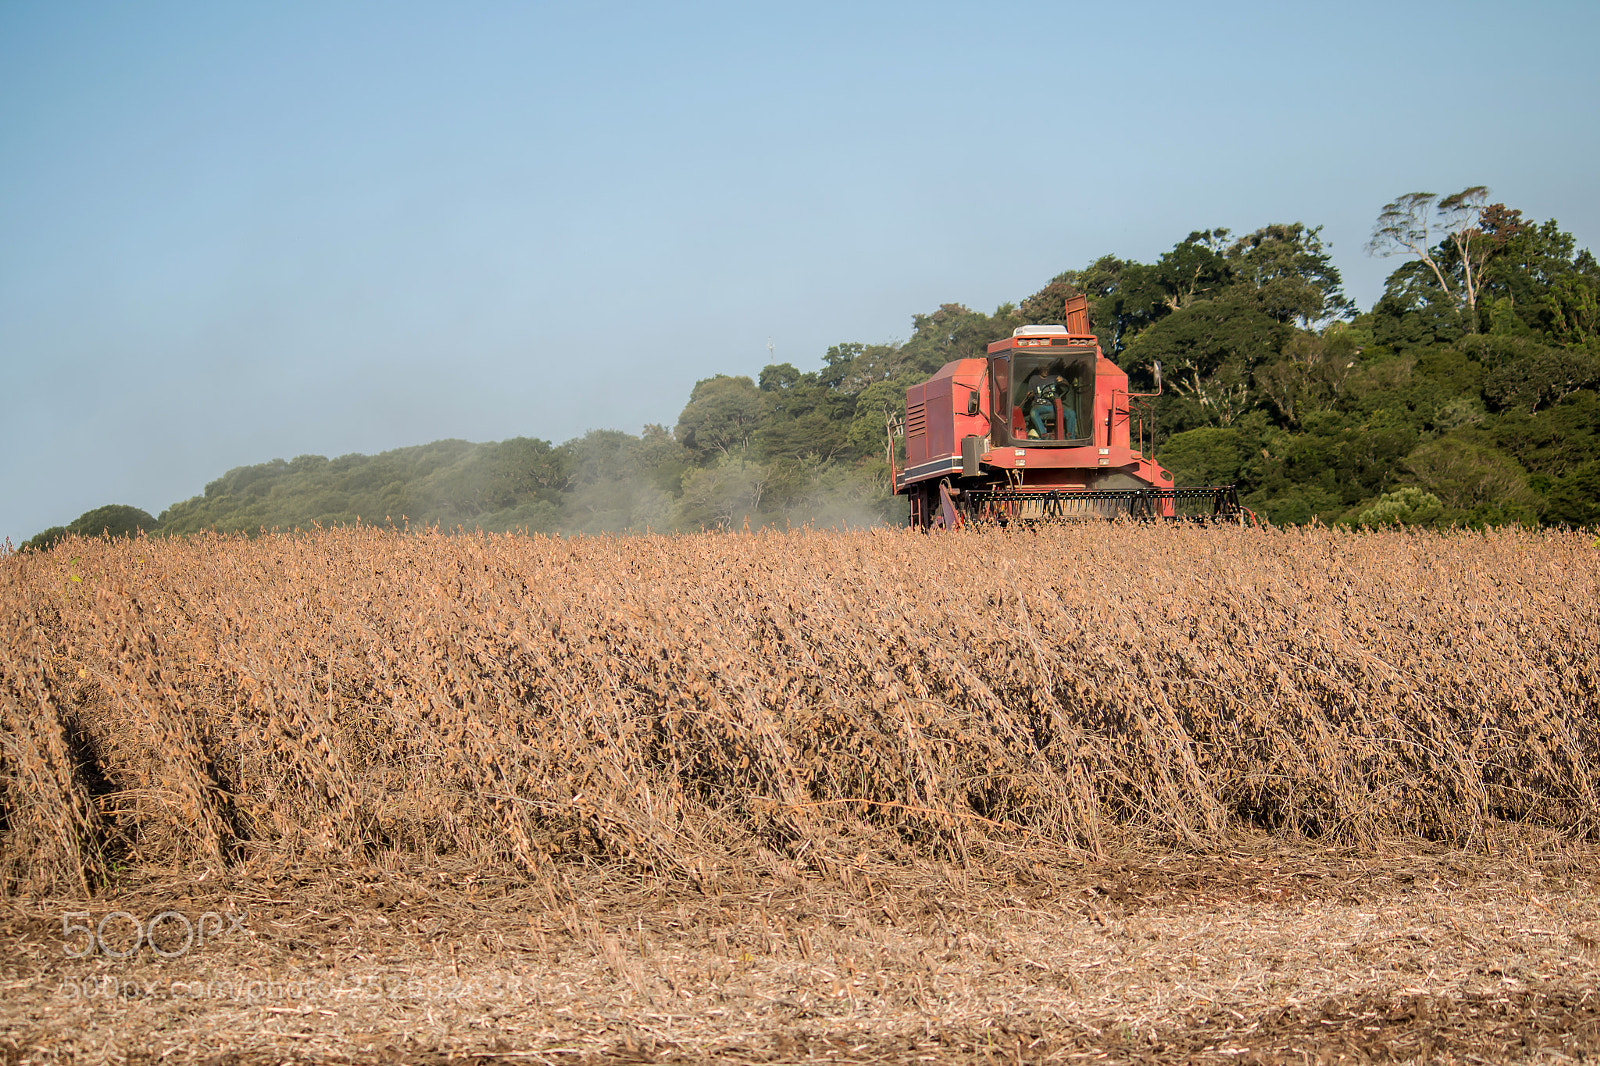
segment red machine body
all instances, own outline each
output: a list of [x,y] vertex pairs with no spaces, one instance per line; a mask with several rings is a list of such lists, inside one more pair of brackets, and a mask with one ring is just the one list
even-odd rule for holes
[[1216,515],[1238,511],[1232,489],[1176,489],[1171,475],[1145,454],[1146,398],[1157,394],[1130,393],[1127,374],[1106,357],[1088,327],[1086,298],[1068,300],[1065,326],[1026,326],[989,345],[986,357],[952,361],[926,382],[907,389],[904,425],[906,468],[895,471],[895,490],[910,498],[910,522],[914,527],[956,526],[976,517],[1000,521],[1115,516],[1175,517],[1187,500],[1205,500]]

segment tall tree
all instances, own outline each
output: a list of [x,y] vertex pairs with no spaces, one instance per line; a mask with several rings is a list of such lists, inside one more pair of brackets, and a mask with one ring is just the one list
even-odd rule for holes
[[1377,220],[1366,250],[1371,254],[1387,256],[1409,254],[1425,265],[1442,291],[1450,296],[1460,315],[1464,332],[1477,333],[1477,301],[1483,267],[1494,246],[1494,238],[1479,225],[1488,202],[1489,190],[1484,186],[1473,186],[1443,198],[1431,192],[1409,192],[1386,205]]
[[916,315],[913,320],[914,330],[912,337],[901,347],[902,366],[923,371],[925,376],[934,372],[951,360],[985,355],[988,343],[1008,333],[1016,326],[1022,324],[1014,305],[1002,305],[992,317],[958,304],[945,304],[933,313]]
[[823,371],[803,374],[789,363],[768,365],[761,371],[758,388],[767,401],[767,409],[753,438],[763,459],[774,460],[811,456],[826,460],[839,454],[845,446],[844,436],[855,404],[854,381],[857,373],[865,373],[856,364],[873,362],[867,353],[890,349],[843,343],[828,350]]
[[[1192,232],[1152,265],[1105,256],[1080,273],[1061,274],[1052,284],[1065,281],[1091,299],[1091,324],[1108,354],[1117,359],[1139,333],[1171,314],[1223,294],[1232,282],[1232,268],[1227,255],[1228,229],[1218,228]],[[1050,294],[1049,288],[1023,302],[1023,307],[1030,310]]]
[[1227,426],[1258,402],[1253,377],[1255,369],[1278,355],[1293,330],[1251,306],[1244,298],[1231,295],[1224,299],[1202,301],[1168,316],[1138,335],[1126,350],[1124,362],[1129,368],[1150,366],[1155,360],[1164,363],[1169,394],[1161,409],[1161,421],[1171,432],[1206,425]]
[[1331,320],[1352,317],[1355,307],[1342,291],[1342,279],[1320,239],[1322,227],[1308,227],[1298,223],[1269,225],[1237,240],[1227,249],[1233,284],[1231,292],[1248,293],[1263,312],[1281,323],[1296,323],[1309,330]]
[[719,375],[697,382],[674,430],[677,440],[697,459],[706,459],[718,454],[725,455],[748,444],[767,411],[767,399],[748,376]]
[[1486,304],[1491,332],[1543,334],[1548,341],[1564,344],[1578,344],[1600,333],[1600,266],[1588,250],[1578,250],[1573,235],[1562,231],[1554,218],[1540,225],[1521,222],[1519,211],[1506,211],[1503,205],[1493,205],[1485,211],[1483,228],[1492,238],[1480,293]]

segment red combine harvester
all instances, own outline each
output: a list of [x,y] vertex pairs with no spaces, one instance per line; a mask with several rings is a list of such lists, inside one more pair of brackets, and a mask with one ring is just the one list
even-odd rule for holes
[[1088,327],[1087,298],[1078,295],[1066,301],[1066,325],[1025,326],[988,346],[987,357],[953,360],[928,381],[907,390],[904,426],[906,469],[894,471],[895,492],[909,496],[911,527],[954,529],[974,519],[999,523],[1128,516],[1245,521],[1234,487],[1174,488],[1171,474],[1143,453],[1148,400],[1160,392],[1159,364],[1156,393],[1130,393],[1127,374],[1106,358]]

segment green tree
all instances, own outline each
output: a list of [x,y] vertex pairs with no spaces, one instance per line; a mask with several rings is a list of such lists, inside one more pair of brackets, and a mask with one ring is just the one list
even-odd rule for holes
[[1600,342],[1587,347],[1554,347],[1519,338],[1497,338],[1493,346],[1484,346],[1483,351],[1509,354],[1510,358],[1502,358],[1484,377],[1483,396],[1499,409],[1526,407],[1531,414],[1584,390],[1591,390],[1600,384]]
[[1118,360],[1136,336],[1165,317],[1200,302],[1220,297],[1232,283],[1232,268],[1227,255],[1227,228],[1193,232],[1151,265],[1109,257],[1103,257],[1071,280],[1091,299],[1091,321],[1107,353]]
[[654,423],[645,425],[640,436],[640,445],[637,453],[640,470],[655,484],[664,491],[674,495],[678,492],[684,474],[691,464],[687,452],[669,429],[663,425]]
[[495,508],[509,507],[534,499],[555,500],[567,476],[566,466],[562,457],[548,441],[532,438],[518,437],[484,447],[485,455],[484,472],[488,505]]
[[1551,487],[1543,517],[1549,523],[1574,527],[1600,527],[1600,462],[1590,462],[1579,467],[1555,482]]
[[1450,344],[1462,337],[1460,310],[1434,280],[1426,265],[1417,260],[1403,264],[1389,275],[1384,292],[1372,310],[1372,330],[1375,343],[1399,351],[1437,344]]
[[[1131,335],[1132,321],[1124,316],[1121,298],[1122,274],[1131,264],[1115,256],[1107,255],[1098,259],[1083,271],[1069,271],[1058,277],[1088,297],[1090,325],[1105,353],[1114,359],[1119,356]],[[1059,318],[1044,317],[1038,318],[1025,314],[1030,320],[1043,323],[1060,322]],[[1024,308],[1029,308],[1034,297],[1024,302]]]
[[873,383],[884,380],[905,369],[915,358],[915,352],[899,346],[846,343],[830,347],[824,356],[823,366],[811,379],[830,391],[848,396],[854,395]]
[[1170,313],[1185,309],[1200,301],[1212,299],[1222,295],[1234,282],[1234,265],[1226,251],[1229,232],[1226,227],[1194,232],[1163,255],[1147,273],[1127,279],[1125,286],[1134,296],[1135,302],[1154,308],[1159,307]]
[[59,525],[47,528],[20,544],[20,550],[31,551],[47,551],[62,539],[68,535],[68,527]]
[[1294,331],[1252,306],[1250,301],[1232,296],[1193,304],[1167,316],[1138,335],[1124,353],[1123,364],[1130,368],[1144,368],[1161,361],[1170,395],[1162,400],[1159,410],[1160,424],[1172,433],[1204,425],[1229,425],[1258,401],[1252,377],[1256,367],[1274,358]]
[[1227,249],[1231,284],[1228,291],[1231,295],[1248,295],[1259,310],[1280,323],[1296,323],[1306,329],[1353,315],[1354,305],[1343,293],[1341,275],[1319,238],[1323,227],[1309,227],[1299,223],[1270,225],[1238,239]]
[[718,455],[725,456],[748,445],[768,411],[768,401],[749,377],[720,375],[697,382],[688,403],[683,410],[674,431],[676,438],[696,461],[704,461]]
[[1442,504],[1438,497],[1415,486],[1406,486],[1378,498],[1371,507],[1361,510],[1354,523],[1363,527],[1372,528],[1387,525],[1414,525],[1427,526],[1435,523],[1443,513]]
[[763,520],[767,523],[797,527],[807,525],[818,528],[858,528],[890,522],[902,525],[906,518],[905,500],[893,496],[885,478],[886,470],[880,463],[876,470],[865,464],[841,462],[819,462],[803,460],[772,464],[762,499]]
[[1308,413],[1333,410],[1343,398],[1357,369],[1359,356],[1351,330],[1331,327],[1322,335],[1297,331],[1289,335],[1277,358],[1270,359],[1255,372],[1254,379],[1260,394],[1275,406],[1283,423],[1297,427]]
[[1017,326],[1023,324],[1014,305],[1002,305],[992,316],[971,310],[960,304],[944,304],[936,312],[913,316],[914,333],[901,348],[893,372],[881,376],[880,380],[904,369],[918,371],[924,379],[953,360],[986,356],[988,343],[1010,333]]
[[670,529],[673,523],[672,502],[690,465],[686,451],[663,426],[650,425],[637,437],[615,430],[593,430],[558,447],[569,475],[562,494],[557,528],[562,532],[588,534]]
[[1581,344],[1600,333],[1600,266],[1588,250],[1578,250],[1573,236],[1562,231],[1554,218],[1538,226],[1521,223],[1520,213],[1497,204],[1486,210],[1484,228],[1490,235],[1490,251],[1483,273],[1483,294],[1488,333],[1516,335],[1522,333],[1556,344]]
[[767,413],[753,436],[758,451],[766,460],[783,460],[808,455],[829,459],[843,454],[846,448],[845,435],[856,401],[845,383],[853,381],[855,360],[869,357],[865,345],[837,345],[830,349],[825,361],[826,383],[822,373],[802,374],[788,363],[767,366],[761,373],[759,389],[768,401]]
[[1069,299],[1082,293],[1076,283],[1079,276],[1077,271],[1067,271],[1057,276],[1042,289],[1023,300],[1016,311],[1025,324],[1050,324],[1065,325],[1065,303]]
[[24,542],[22,548],[30,550],[46,550],[67,535],[90,537],[108,535],[112,537],[135,536],[141,532],[154,533],[160,529],[160,522],[146,511],[129,505],[118,504],[99,507],[86,512],[65,526],[50,527]]
[[886,460],[887,455],[889,419],[903,415],[906,389],[922,381],[922,375],[911,373],[898,378],[873,384],[860,394],[847,430],[846,441],[851,456],[864,458],[874,462]]
[[160,527],[157,519],[144,510],[128,505],[119,504],[103,506],[86,512],[67,525],[68,532],[84,536],[131,536],[141,532],[154,532]]
[[1484,266],[1495,244],[1493,235],[1485,233],[1480,223],[1488,202],[1488,188],[1474,185],[1444,198],[1429,192],[1409,192],[1383,207],[1367,246],[1369,254],[1386,255],[1408,254],[1424,267],[1459,315],[1462,332],[1474,333],[1478,331],[1477,304]]
[[1159,463],[1172,473],[1176,484],[1190,486],[1234,485],[1245,479],[1245,471],[1253,460],[1254,436],[1237,426],[1223,427],[1207,426],[1188,430],[1170,437],[1160,448]]
[[747,522],[753,527],[763,524],[762,502],[772,475],[770,467],[737,453],[724,453],[708,465],[691,470],[684,476],[682,493],[674,505],[674,519],[678,528],[689,530],[703,528],[739,529]]
[[1403,465],[1422,488],[1436,497],[1444,508],[1470,520],[1512,520],[1517,517],[1533,518],[1537,501],[1529,486],[1526,473],[1515,460],[1496,449],[1478,430],[1462,430],[1422,443],[1407,456]]

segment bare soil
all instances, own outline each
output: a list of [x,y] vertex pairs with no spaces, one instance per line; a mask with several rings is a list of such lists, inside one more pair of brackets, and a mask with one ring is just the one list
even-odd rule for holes
[[[327,1063],[940,1062],[1573,1062],[1600,1056],[1600,850],[1505,836],[1485,855],[1401,842],[1364,856],[1250,837],[1222,856],[1147,851],[1095,862],[1029,853],[1003,870],[878,864],[865,853],[854,867],[736,874],[711,884],[632,879],[611,869],[573,866],[538,882],[449,865],[247,866],[219,876],[126,870],[114,890],[94,900],[42,899],[0,902],[0,1063],[96,1062]],[[153,938],[125,957],[138,922],[161,916]],[[102,923],[102,944],[65,926]]]

